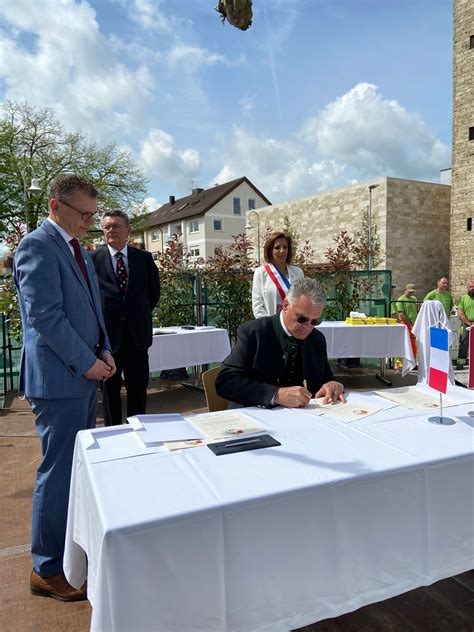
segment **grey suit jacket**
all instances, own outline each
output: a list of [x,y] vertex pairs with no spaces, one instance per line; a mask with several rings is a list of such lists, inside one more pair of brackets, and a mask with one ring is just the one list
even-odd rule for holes
[[50,399],[83,397],[90,393],[91,381],[84,379],[83,375],[96,361],[96,346],[102,342],[102,350],[111,350],[101,311],[98,284],[93,264],[86,250],[82,250],[88,273],[89,284],[87,284],[69,247],[60,234],[50,222],[45,221],[42,225],[22,239],[16,253],[14,263],[15,282],[18,292],[23,325],[22,367],[20,385],[27,397]]

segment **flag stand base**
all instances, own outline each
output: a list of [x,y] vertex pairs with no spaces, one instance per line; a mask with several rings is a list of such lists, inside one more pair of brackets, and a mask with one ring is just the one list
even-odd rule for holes
[[434,417],[429,417],[428,420],[430,423],[442,425],[454,425],[456,422],[452,419],[447,417],[441,416],[432,416]]

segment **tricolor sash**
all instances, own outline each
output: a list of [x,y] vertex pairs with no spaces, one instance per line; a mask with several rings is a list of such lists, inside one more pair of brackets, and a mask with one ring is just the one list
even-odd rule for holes
[[286,295],[291,286],[289,279],[283,274],[272,264],[265,264],[264,267],[267,273],[275,285],[280,296],[283,301],[286,297]]

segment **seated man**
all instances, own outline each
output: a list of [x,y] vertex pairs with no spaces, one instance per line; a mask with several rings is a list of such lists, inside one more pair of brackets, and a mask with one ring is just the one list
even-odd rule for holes
[[318,282],[307,277],[294,282],[285,299],[280,313],[244,323],[238,329],[236,345],[224,362],[216,382],[216,391],[222,397],[232,402],[246,406],[258,405],[268,407],[279,405],[290,407],[305,407],[312,397],[324,397],[326,402],[345,401],[342,384],[333,380],[333,375],[328,363],[325,336],[314,328],[320,323],[325,300],[324,292]]

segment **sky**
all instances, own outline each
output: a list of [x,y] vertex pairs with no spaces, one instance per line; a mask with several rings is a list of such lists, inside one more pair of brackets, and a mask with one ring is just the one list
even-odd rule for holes
[[83,132],[89,140],[104,144],[114,141],[128,150],[150,179],[147,201],[151,210],[168,201],[169,195],[187,196],[195,186],[204,188],[246,175],[274,204],[380,176],[391,176],[439,182],[439,170],[451,167],[452,0],[254,0],[254,23],[245,33],[222,21],[214,9],[218,0],[0,0],[0,103],[8,99],[53,108],[65,127]]

